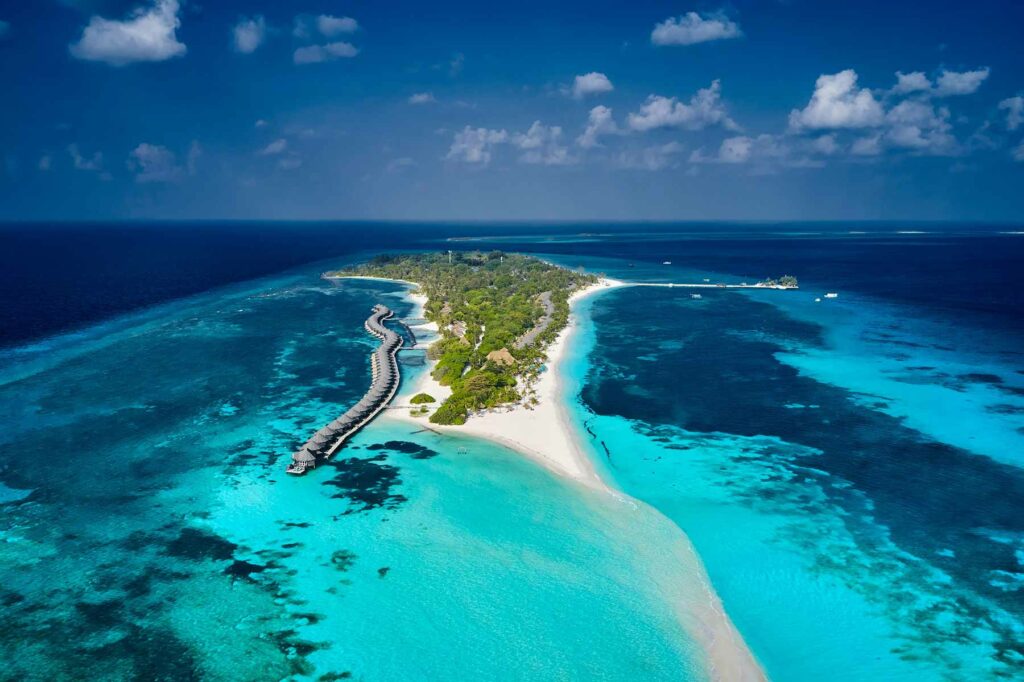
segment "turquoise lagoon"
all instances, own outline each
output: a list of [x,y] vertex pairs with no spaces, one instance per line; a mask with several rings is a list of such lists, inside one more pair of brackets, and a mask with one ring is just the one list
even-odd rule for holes
[[[291,451],[309,432],[359,397],[368,379],[367,355],[375,342],[361,328],[368,308],[381,300],[406,316],[411,309],[399,285],[364,282],[333,286],[304,271],[210,292],[5,354],[0,383],[3,521],[0,527],[0,598],[5,612],[0,634],[5,680],[343,679],[705,679],[704,656],[688,635],[684,604],[696,579],[677,528],[660,515],[562,480],[501,447],[477,439],[444,437],[385,416],[355,438],[338,459],[299,479],[283,474]],[[423,370],[422,356],[402,354],[407,376]]]
[[[730,616],[773,680],[994,680],[1015,678],[1024,672],[1024,544],[1022,456],[1024,397],[1013,339],[955,324],[913,308],[854,293],[823,305],[813,300],[824,292],[812,283],[809,292],[705,291],[695,300],[686,289],[626,288],[601,293],[582,302],[574,352],[566,368],[568,401],[606,478],[675,520],[693,542]],[[552,260],[639,281],[737,280],[727,275],[606,258],[557,255]],[[657,311],[638,329],[636,310]]]

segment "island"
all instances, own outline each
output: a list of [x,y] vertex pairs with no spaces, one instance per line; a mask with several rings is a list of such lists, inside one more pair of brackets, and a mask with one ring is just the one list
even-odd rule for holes
[[[569,318],[569,299],[573,294],[599,282],[596,276],[560,267],[534,257],[497,251],[418,253],[378,256],[366,263],[323,275],[328,278],[367,277],[415,282],[426,299],[423,316],[437,325],[440,337],[427,351],[434,365],[431,375],[441,385],[450,389],[450,393],[429,417],[434,424],[463,425],[471,412],[508,404],[537,402],[533,388],[545,361],[545,348],[567,325]],[[433,401],[422,399],[420,411]]]

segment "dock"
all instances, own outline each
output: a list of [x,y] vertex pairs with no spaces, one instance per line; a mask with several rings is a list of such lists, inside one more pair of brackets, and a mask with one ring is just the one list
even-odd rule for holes
[[385,326],[384,322],[394,316],[394,312],[385,306],[377,304],[364,325],[368,333],[381,340],[381,344],[371,355],[371,384],[369,389],[356,404],[343,414],[320,429],[300,448],[292,456],[292,461],[286,469],[288,474],[301,475],[316,467],[318,461],[327,460],[340,449],[346,440],[375,418],[390,402],[398,389],[400,376],[396,355],[404,343],[403,337]]

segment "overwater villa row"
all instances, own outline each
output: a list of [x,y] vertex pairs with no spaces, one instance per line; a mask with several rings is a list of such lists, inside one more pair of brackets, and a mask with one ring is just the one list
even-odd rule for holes
[[370,387],[362,399],[342,415],[319,430],[298,450],[293,454],[291,463],[286,470],[289,474],[300,475],[315,467],[318,460],[330,458],[341,447],[345,440],[372,420],[392,399],[399,385],[400,377],[396,354],[405,342],[401,336],[384,325],[384,321],[392,317],[394,313],[388,307],[377,304],[364,326],[369,333],[381,340],[381,344],[371,355],[372,378]]

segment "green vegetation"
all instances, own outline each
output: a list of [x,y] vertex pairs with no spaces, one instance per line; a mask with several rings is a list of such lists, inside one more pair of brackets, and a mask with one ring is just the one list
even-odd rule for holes
[[[574,291],[597,281],[596,277],[552,265],[532,257],[495,251],[490,253],[474,252],[428,253],[379,256],[368,263],[329,275],[343,276],[350,275],[385,277],[417,282],[428,299],[424,316],[438,325],[442,337],[428,351],[431,359],[437,362],[433,375],[440,383],[451,387],[452,395],[429,417],[432,422],[442,424],[464,424],[470,411],[517,401],[526,393],[538,375],[544,359],[544,349],[567,324],[569,312],[568,297]],[[549,324],[529,342],[518,347],[516,342],[543,320],[545,311],[540,295],[549,291],[553,312]],[[504,350],[514,359],[508,363],[506,353],[497,353],[488,360],[488,354]]]
[[419,393],[411,398],[410,403],[413,404],[421,404],[437,402],[434,397],[426,393]]
[[769,278],[760,282],[761,285],[770,287],[793,288],[798,288],[798,282],[796,277],[789,275],[785,275],[777,279]]

